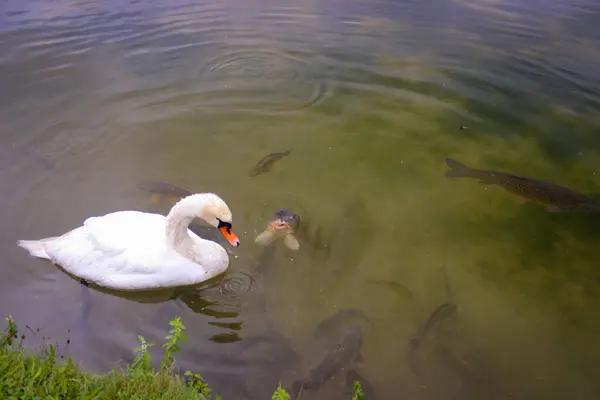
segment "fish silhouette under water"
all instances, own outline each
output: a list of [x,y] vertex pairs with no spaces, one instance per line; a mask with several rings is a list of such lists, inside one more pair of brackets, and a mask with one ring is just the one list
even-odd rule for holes
[[318,324],[313,333],[313,337],[319,339],[323,338],[330,332],[335,331],[340,332],[340,328],[347,322],[358,318],[362,319],[373,326],[373,322],[367,316],[363,311],[356,309],[342,309],[324,320]]
[[314,390],[318,389],[327,381],[337,374],[353,364],[354,362],[362,359],[361,351],[363,340],[362,329],[358,326],[351,326],[345,333],[341,342],[330,348],[326,356],[320,364],[312,370],[308,379],[296,381],[292,385],[293,398],[297,399],[299,394],[305,390]]
[[411,352],[417,349],[422,340],[424,339],[432,325],[438,321],[445,318],[450,316],[457,311],[457,307],[454,303],[448,302],[440,305],[431,313],[429,317],[426,321],[420,328],[416,335],[410,340],[409,344],[409,348]]
[[569,188],[558,185],[554,183],[492,170],[482,170],[471,168],[450,158],[445,158],[446,164],[451,168],[445,174],[446,177],[455,178],[471,178],[478,179],[480,184],[493,185],[499,186],[512,193],[519,195],[527,201],[546,205],[545,209],[550,212],[568,212],[583,211],[600,212],[600,200],[592,196],[577,192]]
[[169,198],[170,202],[174,204],[179,200],[192,194],[192,192],[172,184],[166,182],[158,181],[144,181],[139,183],[138,188],[142,190]]
[[269,219],[266,229],[255,238],[255,243],[263,246],[267,246],[276,239],[282,239],[285,246],[292,250],[298,250],[300,245],[295,235],[295,233],[300,223],[300,217],[292,211],[287,209],[280,209],[273,215]]
[[276,153],[272,153],[267,155],[257,162],[257,163],[249,172],[249,176],[254,176],[258,175],[262,173],[270,172],[274,163],[284,157],[289,155],[292,152],[289,150],[285,150],[287,151]]

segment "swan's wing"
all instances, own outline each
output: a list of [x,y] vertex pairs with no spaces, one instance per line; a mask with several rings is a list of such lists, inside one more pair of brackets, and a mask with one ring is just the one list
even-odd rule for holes
[[63,267],[67,272],[105,287],[123,290],[139,290],[190,284],[207,278],[207,271],[168,247],[165,240],[164,217],[157,214],[150,214],[132,211],[122,211],[99,217],[92,217],[86,220],[82,226],[67,233],[48,244],[47,251],[53,261]]
[[106,253],[106,255],[117,255],[128,249],[141,249],[164,245],[165,235],[165,219],[162,215],[146,213],[135,211],[120,211],[97,217],[90,217],[84,223],[85,230],[88,238],[95,248]]
[[67,271],[82,278],[96,281],[100,274],[106,275],[128,273],[152,273],[158,268],[158,264],[166,258],[174,262],[179,260],[174,251],[170,252],[165,243],[164,222],[164,217],[156,214],[150,214],[133,211],[122,211],[98,217],[88,218],[83,225],[47,243],[46,251],[53,261],[61,266]]

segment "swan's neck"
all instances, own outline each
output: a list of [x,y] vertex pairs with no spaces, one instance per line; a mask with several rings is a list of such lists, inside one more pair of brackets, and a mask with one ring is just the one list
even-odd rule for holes
[[189,257],[194,245],[194,241],[188,232],[188,228],[194,218],[198,215],[198,211],[204,207],[205,201],[200,194],[195,194],[182,199],[173,206],[166,218],[166,236],[168,244],[184,256]]

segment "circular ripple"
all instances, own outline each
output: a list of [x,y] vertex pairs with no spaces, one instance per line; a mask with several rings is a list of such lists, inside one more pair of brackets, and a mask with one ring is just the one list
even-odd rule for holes
[[240,272],[234,272],[224,277],[220,284],[220,292],[227,297],[231,298],[235,298],[248,292],[252,289],[256,282],[255,278],[248,273]]
[[320,103],[329,95],[330,91],[325,82],[317,77],[314,64],[284,53],[269,51],[238,51],[216,57],[208,62],[200,72],[204,87],[208,89],[213,104],[235,107],[276,111],[286,111],[306,108]]

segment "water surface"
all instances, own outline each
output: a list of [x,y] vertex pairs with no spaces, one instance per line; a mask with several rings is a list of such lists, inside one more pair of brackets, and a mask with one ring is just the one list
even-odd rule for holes
[[[0,312],[41,331],[27,338],[33,346],[43,336],[64,342],[71,337],[68,353],[92,371],[105,371],[120,359],[131,359],[137,333],[156,343],[166,334],[168,320],[181,315],[189,336],[178,365],[202,373],[225,398],[266,398],[280,378],[288,388],[322,357],[323,344],[310,337],[317,324],[340,309],[361,309],[375,324],[365,334],[364,363],[359,369],[383,399],[554,399],[599,397],[600,270],[598,266],[599,216],[548,213],[536,205],[521,205],[516,197],[499,188],[479,186],[476,181],[444,179],[444,157],[449,156],[474,167],[499,170],[546,179],[589,193],[600,193],[600,55],[599,6],[591,1],[442,0],[436,1],[186,1],[40,1],[5,1],[0,8],[0,249]],[[123,209],[168,213],[168,203],[155,204],[136,186],[143,180],[164,180],[194,191],[215,191],[229,203],[242,244],[232,254],[228,287],[235,291],[164,292],[130,298],[94,289],[87,329],[82,329],[80,284],[52,265],[30,257],[15,245],[16,240],[53,236],[78,226],[86,217]],[[279,246],[257,261],[261,251],[251,241],[263,229],[270,214],[282,207],[291,208],[324,230],[331,246],[329,258],[304,241],[294,254]],[[436,325],[409,363],[407,345],[434,308],[450,298],[459,307],[455,316]],[[270,173],[250,178],[246,172],[265,154],[291,149]],[[309,398],[345,398],[343,379],[338,379]],[[413,295],[405,295],[369,280],[399,282]],[[253,282],[245,274],[263,266]],[[442,266],[446,268],[451,292],[447,292]]]

